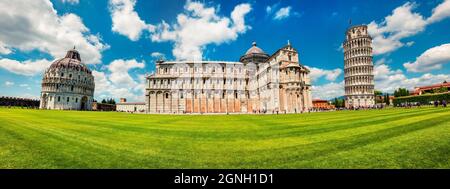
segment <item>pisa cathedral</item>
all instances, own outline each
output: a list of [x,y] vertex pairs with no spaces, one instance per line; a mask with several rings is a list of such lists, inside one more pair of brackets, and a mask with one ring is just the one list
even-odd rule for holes
[[373,60],[372,53],[372,39],[368,32],[366,25],[360,25],[358,26],[354,26],[349,28],[346,33],[346,39],[343,44],[344,54],[344,64],[345,86],[345,104],[346,108],[367,108],[375,106],[374,87]]
[[307,111],[312,107],[311,86],[309,75],[309,71],[304,65],[300,64],[298,51],[289,43],[271,55],[267,54],[254,43],[251,48],[240,58],[239,62],[213,61],[157,61],[155,72],[147,77],[145,98],[147,113],[175,113],[179,114],[186,113],[298,113]]

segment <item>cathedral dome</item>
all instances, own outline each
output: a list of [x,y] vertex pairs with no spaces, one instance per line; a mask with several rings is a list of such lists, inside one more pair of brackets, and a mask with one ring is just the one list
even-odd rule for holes
[[266,61],[269,57],[269,55],[264,52],[261,48],[257,47],[257,46],[256,42],[252,42],[252,47],[248,49],[246,53],[240,58],[240,62],[247,63],[253,62],[254,63],[261,63]]
[[265,53],[261,48],[257,47],[257,45],[255,41],[254,43],[253,41],[252,46],[251,48],[247,50],[246,55],[255,54],[265,54]]
[[94,78],[91,71],[81,60],[79,52],[74,49],[67,51],[66,56],[53,62],[45,72],[42,79],[41,102],[40,108],[45,109],[83,110],[90,110],[93,100],[93,96],[95,87]]

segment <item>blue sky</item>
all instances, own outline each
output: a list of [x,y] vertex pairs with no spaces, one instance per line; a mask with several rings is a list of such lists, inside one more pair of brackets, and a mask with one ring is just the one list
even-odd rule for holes
[[108,97],[126,97],[136,101],[143,101],[144,76],[154,70],[154,61],[163,55],[167,59],[196,59],[238,61],[240,56],[256,41],[261,48],[270,55],[286,44],[288,39],[299,52],[301,64],[310,67],[313,81],[313,97],[327,99],[343,95],[343,53],[341,47],[350,18],[353,24],[367,24],[374,40],[375,85],[378,90],[390,92],[399,87],[411,88],[450,80],[450,0],[405,1],[395,0],[360,1],[356,0],[335,1],[325,0],[255,0],[191,1],[175,0],[153,1],[133,0],[58,0],[14,1],[0,0],[0,51],[0,95],[38,98],[42,73],[54,59],[61,58],[67,50],[75,46],[81,53],[82,58],[94,72],[96,83],[95,97],[99,100]]

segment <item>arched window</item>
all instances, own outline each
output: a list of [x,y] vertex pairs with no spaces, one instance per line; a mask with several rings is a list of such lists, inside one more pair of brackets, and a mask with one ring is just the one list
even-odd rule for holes
[[167,92],[166,94],[166,99],[170,98],[169,97],[169,94]]
[[70,97],[67,97],[67,102],[71,101],[70,100]]
[[60,96],[58,96],[58,102],[60,102]]

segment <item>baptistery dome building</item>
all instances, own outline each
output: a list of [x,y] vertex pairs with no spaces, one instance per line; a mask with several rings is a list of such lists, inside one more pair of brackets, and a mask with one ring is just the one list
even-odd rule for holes
[[68,51],[65,57],[54,62],[51,65],[45,72],[42,81],[42,87],[40,101],[40,109],[46,109],[71,110],[91,110],[92,108],[93,97],[95,85],[94,78],[90,69],[85,64],[81,62],[81,58],[79,52],[74,49]]

